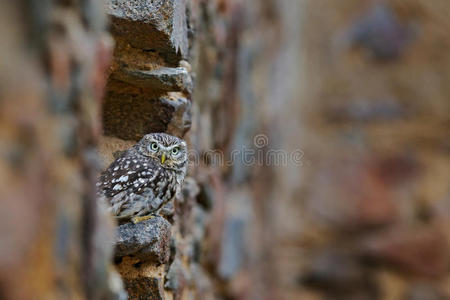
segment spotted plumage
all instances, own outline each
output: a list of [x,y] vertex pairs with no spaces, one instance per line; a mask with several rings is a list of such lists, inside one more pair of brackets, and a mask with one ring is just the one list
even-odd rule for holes
[[134,146],[118,157],[101,175],[97,184],[98,192],[102,200],[107,202],[113,215],[121,220],[131,220],[157,213],[166,203],[172,199],[184,181],[188,162],[186,142],[176,137],[162,133],[153,133],[145,136]]

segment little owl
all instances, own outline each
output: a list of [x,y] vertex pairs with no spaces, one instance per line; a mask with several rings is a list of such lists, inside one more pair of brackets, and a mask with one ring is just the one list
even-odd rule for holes
[[169,201],[173,198],[183,182],[186,174],[188,159],[186,142],[179,138],[163,133],[153,133],[144,136],[139,142],[116,159],[100,176],[97,185],[101,199],[109,204],[111,213],[122,222],[130,220],[135,223],[151,218],[155,214]]

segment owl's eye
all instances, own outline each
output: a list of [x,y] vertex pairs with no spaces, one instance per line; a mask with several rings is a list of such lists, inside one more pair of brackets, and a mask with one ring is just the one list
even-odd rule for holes
[[179,147],[174,147],[172,150],[172,154],[175,155],[177,155],[179,152]]
[[151,143],[151,146],[150,146],[152,150],[157,151],[158,149],[159,148],[157,143],[155,142]]

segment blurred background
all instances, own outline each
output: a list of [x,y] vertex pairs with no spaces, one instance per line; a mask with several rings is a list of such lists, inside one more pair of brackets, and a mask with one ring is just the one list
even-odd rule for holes
[[[99,0],[0,0],[0,199],[0,299],[323,299],[450,300],[450,2],[446,0]],[[168,209],[167,221],[151,229],[151,238],[138,242],[139,252],[121,254],[114,250],[116,226],[96,204],[95,183],[98,175],[117,155],[149,132],[166,132],[186,139],[194,157],[182,193]]]

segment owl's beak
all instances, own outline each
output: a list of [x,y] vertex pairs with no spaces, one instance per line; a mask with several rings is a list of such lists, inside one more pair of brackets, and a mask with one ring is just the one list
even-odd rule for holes
[[161,163],[163,164],[166,160],[166,155],[164,152],[161,157]]

